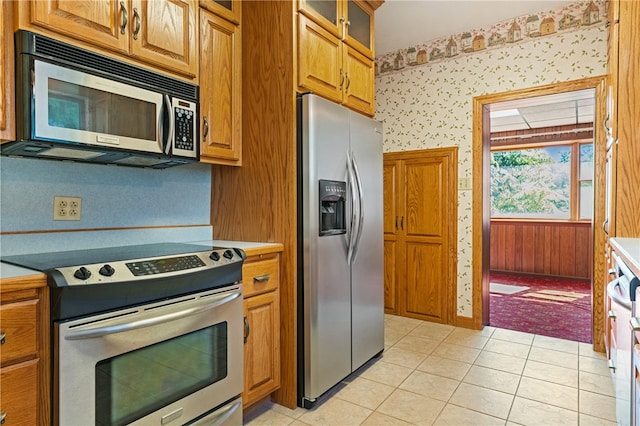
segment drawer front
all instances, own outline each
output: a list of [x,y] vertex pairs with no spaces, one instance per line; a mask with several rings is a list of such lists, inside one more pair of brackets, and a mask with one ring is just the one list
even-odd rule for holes
[[8,363],[17,360],[36,356],[37,346],[36,332],[38,301],[37,299],[23,301],[0,305],[0,333],[4,333],[4,340],[0,346],[0,364],[4,366]]
[[268,258],[268,259],[245,263],[243,266],[243,275],[242,279],[244,288],[244,298],[254,295],[270,291],[277,289],[279,284],[279,257]]
[[0,403],[0,412],[5,415],[5,425],[17,425],[32,426],[37,424],[37,406],[38,391],[37,387],[38,361],[39,360],[35,359],[0,369],[0,385],[2,388],[2,399]]

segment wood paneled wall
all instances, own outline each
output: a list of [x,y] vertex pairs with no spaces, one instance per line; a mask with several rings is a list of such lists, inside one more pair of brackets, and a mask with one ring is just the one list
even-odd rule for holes
[[592,235],[592,228],[590,223],[549,222],[540,222],[509,220],[492,220],[490,234],[490,270],[495,271],[502,271],[590,279],[592,275],[593,256]]

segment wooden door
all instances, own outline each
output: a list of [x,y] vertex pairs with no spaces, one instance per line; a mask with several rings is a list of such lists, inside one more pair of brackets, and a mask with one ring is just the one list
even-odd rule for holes
[[393,314],[397,313],[397,287],[396,278],[397,274],[396,265],[396,255],[398,234],[399,230],[398,225],[398,213],[397,204],[398,196],[396,192],[398,186],[397,182],[398,178],[399,168],[398,162],[394,160],[386,161],[385,159],[383,169],[383,186],[384,240],[384,307],[385,313]]
[[[391,190],[390,185],[385,186],[385,198],[395,196],[394,215],[385,210],[385,246],[394,241],[397,299],[397,311],[399,315],[450,324],[455,323],[456,298],[457,242],[457,148],[441,148],[428,150],[385,154],[386,165],[385,172],[386,183],[395,179],[395,187]],[[395,169],[392,174],[391,162],[396,160]],[[395,231],[395,240],[391,239]]]
[[241,95],[241,44],[239,27],[205,10],[201,10],[200,15],[201,26],[200,33],[201,60],[200,65],[201,124],[200,129],[201,151],[201,161],[218,164],[241,165],[241,130],[242,124]]
[[184,75],[191,78],[196,78],[198,67],[198,61],[196,17],[198,4],[196,0],[159,0],[151,1],[133,0],[130,15],[131,55],[155,65]]
[[21,2],[23,7],[31,6],[30,23],[85,42],[111,50],[127,53],[129,45],[129,31],[128,27],[131,23],[132,13],[126,1],[109,0],[105,1],[65,1],[47,0],[43,1]]

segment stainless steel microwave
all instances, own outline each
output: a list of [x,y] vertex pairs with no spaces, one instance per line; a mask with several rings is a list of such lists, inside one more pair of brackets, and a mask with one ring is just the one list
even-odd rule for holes
[[196,85],[101,55],[37,34],[25,31],[16,31],[16,140],[0,146],[1,155],[156,168],[160,169],[199,161],[198,127],[199,89]]

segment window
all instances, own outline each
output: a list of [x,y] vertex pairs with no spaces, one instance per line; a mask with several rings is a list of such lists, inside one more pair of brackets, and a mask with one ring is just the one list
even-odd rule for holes
[[515,149],[497,149],[491,152],[491,216],[495,218],[578,220],[591,220],[593,206],[593,144],[576,142],[571,144],[539,146]]

